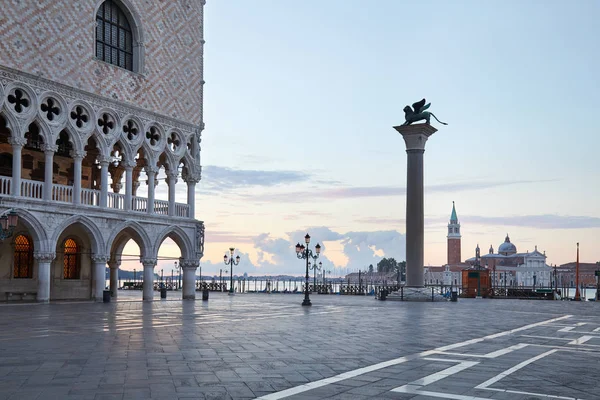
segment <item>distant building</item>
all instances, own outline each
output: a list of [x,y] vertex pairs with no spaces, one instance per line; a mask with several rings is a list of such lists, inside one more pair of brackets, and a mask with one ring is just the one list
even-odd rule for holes
[[[510,240],[508,233],[504,241],[498,248],[498,253],[494,253],[494,247],[490,246],[488,254],[481,256],[479,260],[481,267],[491,270],[491,278],[494,286],[538,286],[550,286],[553,281],[553,269],[546,264],[546,254],[538,251],[536,246],[533,252],[518,253],[515,245]],[[474,266],[477,260],[474,256],[461,263],[461,231],[454,203],[448,227],[447,242],[447,264],[442,266],[431,266],[425,267],[425,284],[438,284],[458,286],[462,286],[462,270]],[[476,254],[481,250],[477,245]]]

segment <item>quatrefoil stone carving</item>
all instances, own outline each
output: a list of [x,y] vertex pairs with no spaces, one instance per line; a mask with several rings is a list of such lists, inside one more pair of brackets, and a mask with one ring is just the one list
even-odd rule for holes
[[82,128],[88,122],[89,118],[83,107],[79,106],[76,106],[74,110],[71,111],[70,116],[73,121],[75,121],[75,123],[78,128]]
[[180,141],[178,137],[175,133],[176,132],[172,132],[167,141],[168,144],[171,151],[176,152],[180,145]]
[[105,113],[104,113],[100,119],[98,119],[98,124],[99,126],[102,130],[104,134],[108,134],[111,132],[115,125],[113,120],[109,114]]
[[14,110],[18,113],[23,113],[24,109],[29,107],[30,103],[29,99],[28,99],[23,91],[19,89],[15,89],[14,94],[10,94],[8,97],[8,103],[13,104]]
[[133,141],[137,136],[139,132],[137,125],[134,121],[130,120],[129,119],[123,127],[123,132],[127,134],[127,138],[129,141]]
[[155,146],[159,143],[160,139],[160,135],[159,134],[158,129],[152,126],[146,133],[146,138],[150,144],[151,146]]
[[46,114],[46,118],[50,121],[53,121],[54,117],[59,115],[60,113],[60,109],[57,105],[57,103],[54,99],[50,98],[48,98],[40,107],[42,111]]

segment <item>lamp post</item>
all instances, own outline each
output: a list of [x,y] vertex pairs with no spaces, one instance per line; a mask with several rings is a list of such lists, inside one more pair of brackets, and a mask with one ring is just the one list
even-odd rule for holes
[[4,212],[0,217],[0,240],[3,240],[12,236],[14,232],[14,228],[17,226],[18,220],[18,214],[12,209],[11,209]]
[[235,248],[233,247],[229,247],[230,255],[229,260],[227,254],[224,255],[224,261],[225,265],[229,265],[230,267],[230,284],[229,295],[233,295],[234,294],[233,287],[233,267],[234,265],[238,265],[240,261],[240,256],[235,257],[235,261],[234,258],[234,252]]
[[305,289],[305,296],[301,306],[311,306],[311,302],[309,296],[309,260],[311,259],[316,260],[319,256],[321,247],[318,243],[315,247],[315,255],[308,247],[310,241],[310,237],[308,232],[305,237],[306,248],[303,244],[297,243],[296,248],[297,259],[306,259]]
[[135,286],[136,280],[136,271],[135,267],[133,271],[134,273],[134,280],[133,278],[134,282],[134,286]]
[[309,261],[309,269],[311,269],[314,271],[313,276],[313,290],[315,290],[316,286],[316,274],[317,270],[320,271],[322,267],[322,262],[319,262],[317,265],[316,260],[311,267],[311,263]]
[[177,270],[178,276],[178,282],[177,289],[180,289],[181,287],[181,276],[180,272],[181,268],[177,261],[174,261],[174,265],[176,272]]
[[577,250],[576,269],[576,287],[574,300],[576,301],[580,301],[581,300],[579,286],[579,242],[577,242]]
[[[597,281],[596,298],[596,300],[600,300],[600,269],[599,270],[596,270],[595,273]],[[597,263],[596,261],[596,265],[600,268],[600,262],[599,260]]]

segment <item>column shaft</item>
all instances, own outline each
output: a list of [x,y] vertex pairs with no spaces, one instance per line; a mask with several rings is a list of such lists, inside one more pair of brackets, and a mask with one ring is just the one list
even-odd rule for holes
[[154,296],[154,267],[157,261],[152,261],[150,262],[144,262],[143,265],[144,270],[143,275],[143,301],[152,301]]
[[187,267],[182,268],[183,272],[183,280],[182,287],[183,285],[182,298],[185,299],[195,299],[195,275],[196,267],[187,266]]
[[175,214],[175,187],[177,179],[177,175],[175,174],[168,174],[169,199],[167,200],[169,201],[168,206],[168,215],[170,216],[174,216]]
[[50,296],[50,279],[51,261],[47,260],[43,260],[39,259],[38,262],[37,300],[37,301],[46,303],[49,302]]
[[45,175],[43,195],[43,199],[46,201],[52,201],[53,181],[53,162],[54,150],[47,149],[44,151],[45,155]]
[[152,171],[148,172],[147,171],[148,185],[148,198],[147,211],[149,214],[153,214],[154,212],[155,187],[155,181],[156,173]]
[[410,287],[422,287],[424,284],[424,217],[423,156],[424,150],[416,149],[411,150],[407,150],[407,178],[406,213],[406,258],[407,264],[406,285]]
[[188,217],[192,219],[196,218],[195,217],[195,190],[196,182],[192,181],[188,181],[187,183],[188,189],[187,193],[188,211]]
[[110,284],[111,298],[116,299],[118,295],[118,272],[119,264],[115,263],[109,263],[110,273]]
[[73,190],[73,203],[77,205],[81,203],[81,187],[82,165],[82,157],[78,156],[74,156],[74,167]]
[[127,210],[131,210],[132,206],[132,201],[133,179],[133,167],[131,166],[125,166],[126,178],[125,202],[124,209]]
[[105,279],[106,261],[102,260],[103,261],[95,261],[93,264],[93,292],[92,297],[97,302],[103,302],[103,292],[105,288]]
[[106,208],[108,204],[108,161],[100,161],[101,169],[101,186],[100,203],[100,207]]
[[14,196],[21,196],[21,170],[22,162],[21,157],[22,149],[23,145],[19,143],[13,143],[12,148],[13,154],[12,171],[11,194]]

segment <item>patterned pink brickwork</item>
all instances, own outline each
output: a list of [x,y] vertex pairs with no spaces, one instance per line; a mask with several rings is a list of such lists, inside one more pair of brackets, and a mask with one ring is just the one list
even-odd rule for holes
[[140,17],[144,38],[144,70],[141,74],[130,72],[95,59],[95,13],[98,0],[1,0],[0,25],[0,64],[36,75],[92,93],[128,103],[193,124],[202,125],[203,49],[203,0],[128,0],[123,2],[131,5],[132,13]]

